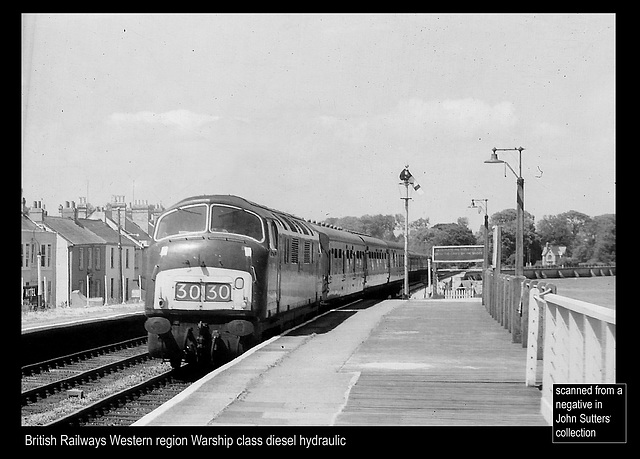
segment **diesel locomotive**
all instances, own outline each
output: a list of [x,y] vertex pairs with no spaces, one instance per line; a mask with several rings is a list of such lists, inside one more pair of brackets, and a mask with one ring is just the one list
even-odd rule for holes
[[[390,242],[338,228],[315,223],[230,195],[202,195],[184,199],[165,211],[156,222],[153,242],[148,249],[148,271],[146,275],[145,328],[148,333],[148,348],[152,357],[170,360],[172,367],[179,367],[183,361],[218,365],[238,355],[268,335],[275,333],[294,322],[318,313],[320,308],[336,300],[378,291],[393,294],[401,290],[404,274],[404,248],[402,244]],[[410,253],[409,273],[414,276],[427,267],[427,255]]]

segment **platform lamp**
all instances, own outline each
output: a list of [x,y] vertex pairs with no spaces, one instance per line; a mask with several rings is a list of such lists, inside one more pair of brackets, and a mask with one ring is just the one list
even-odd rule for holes
[[[524,232],[524,180],[522,176],[522,158],[521,154],[524,149],[524,147],[500,149],[494,147],[489,160],[483,161],[488,164],[499,164],[504,163],[513,172],[517,179],[517,198],[516,207],[517,211],[516,232],[516,249],[515,272],[515,276],[523,276],[524,271],[523,258]],[[517,173],[508,162],[499,159],[497,155],[497,151],[519,151],[519,172]]]
[[477,208],[479,212],[484,211],[484,239],[483,262],[483,271],[487,270],[490,264],[489,260],[488,239],[489,230],[488,217],[488,199],[472,199],[469,208]]

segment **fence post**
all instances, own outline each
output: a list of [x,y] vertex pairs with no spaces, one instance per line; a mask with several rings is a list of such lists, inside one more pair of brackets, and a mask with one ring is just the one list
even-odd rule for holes
[[528,346],[528,332],[529,310],[529,298],[531,287],[531,280],[526,280],[522,283],[521,294],[521,314],[522,312],[521,321],[521,337],[522,347],[525,348]]
[[524,276],[516,276],[513,280],[513,291],[512,295],[513,307],[512,338],[512,343],[520,343],[523,341],[522,326],[522,316],[523,308],[522,293],[523,285],[526,279]]
[[537,365],[539,341],[543,341],[539,335],[539,328],[538,324],[539,314],[538,310],[544,301],[542,298],[538,297],[539,291],[536,287],[532,287],[529,291],[528,309],[529,307],[528,318],[527,348],[526,361],[526,386],[536,386]]

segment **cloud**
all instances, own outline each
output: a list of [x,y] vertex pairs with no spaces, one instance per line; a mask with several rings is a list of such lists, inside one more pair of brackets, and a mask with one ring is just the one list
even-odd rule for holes
[[205,114],[199,114],[184,109],[180,109],[159,113],[148,111],[142,111],[135,113],[113,113],[109,118],[111,122],[120,125],[138,125],[142,124],[151,125],[161,125],[175,128],[182,131],[196,130],[207,124],[217,121],[221,117]]
[[412,98],[400,101],[397,105],[387,112],[370,117],[342,118],[323,116],[319,118],[321,124],[353,142],[358,143],[376,136],[392,136],[396,138],[420,138],[427,135],[467,136],[490,131],[494,132],[508,129],[516,125],[518,121],[513,104],[506,101],[493,104],[474,98],[435,100],[427,100]]
[[509,102],[501,102],[493,105],[481,100],[470,98],[449,100],[440,101],[426,101],[419,99],[411,99],[400,102],[389,115],[396,121],[404,124],[419,126],[438,125],[444,128],[451,128],[469,131],[494,127],[509,127],[516,123],[513,105]]

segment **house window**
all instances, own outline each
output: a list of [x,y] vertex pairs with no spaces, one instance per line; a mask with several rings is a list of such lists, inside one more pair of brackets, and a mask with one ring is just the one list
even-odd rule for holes
[[125,268],[129,269],[129,249],[126,249],[125,254]]
[[114,268],[114,256],[115,250],[112,246],[110,249],[110,268]]
[[96,270],[99,270],[100,268],[100,248],[96,248],[95,251],[95,266]]
[[79,264],[78,266],[80,270],[84,269],[84,250],[83,248],[79,248]]

